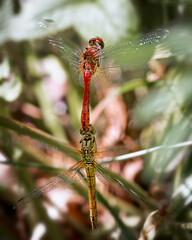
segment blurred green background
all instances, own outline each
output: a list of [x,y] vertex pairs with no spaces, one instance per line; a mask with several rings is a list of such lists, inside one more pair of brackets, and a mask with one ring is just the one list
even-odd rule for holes
[[[192,104],[191,84],[192,68],[192,1],[188,0],[147,0],[104,0],[86,1],[69,0],[25,0],[1,0],[0,5],[0,163],[0,240],[27,239],[115,239],[192,239],[192,174],[191,130]],[[68,56],[64,56],[64,61],[56,55],[45,38],[58,32],[72,43],[70,47],[85,49],[89,39],[96,36],[102,37],[105,43],[106,54],[110,57],[105,61],[107,65],[120,64],[119,68],[104,68],[93,80],[90,94],[91,122],[95,125],[98,147],[116,149],[103,153],[104,157],[113,158],[112,154],[121,155],[126,151],[130,153],[159,146],[161,150],[136,154],[123,160],[113,159],[110,168],[129,183],[138,187],[137,191],[143,191],[147,200],[155,203],[157,211],[132,198],[121,189],[117,189],[111,184],[97,184],[99,190],[98,197],[98,228],[94,232],[90,232],[89,213],[87,197],[87,187],[82,185],[57,190],[36,201],[13,210],[14,206],[19,198],[36,187],[46,183],[49,177],[57,174],[60,170],[69,168],[74,163],[69,157],[68,148],[63,150],[67,157],[58,149],[56,140],[44,142],[40,136],[32,137],[31,133],[24,134],[23,125],[14,126],[11,121],[16,120],[39,129],[72,146],[79,148],[80,133],[80,119],[83,95],[83,85],[78,81],[81,77],[67,60]],[[139,48],[139,41],[135,41],[135,47],[129,47],[128,41],[136,39],[147,33],[153,33],[145,38],[150,41],[146,46]],[[164,29],[170,32],[158,43],[152,42],[151,36],[156,33],[156,29]],[[44,30],[38,28],[38,24],[43,18],[55,21]]]

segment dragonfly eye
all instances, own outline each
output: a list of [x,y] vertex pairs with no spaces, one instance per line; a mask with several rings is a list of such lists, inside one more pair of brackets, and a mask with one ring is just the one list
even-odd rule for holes
[[102,39],[103,38],[96,37],[96,41],[99,45],[101,48],[102,50],[104,47],[104,43]]
[[95,45],[99,45],[101,48],[102,50],[104,47],[104,43],[102,39],[102,38],[97,37],[95,38],[91,38],[89,41],[89,45],[91,46]]

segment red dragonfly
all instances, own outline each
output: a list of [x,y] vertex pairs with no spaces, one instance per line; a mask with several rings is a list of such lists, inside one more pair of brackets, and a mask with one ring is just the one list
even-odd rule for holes
[[[169,31],[165,29],[160,29],[146,35],[139,39],[133,41],[129,41],[114,47],[104,49],[104,42],[101,37],[90,38],[88,47],[85,50],[85,52],[81,52],[77,46],[71,44],[67,40],[60,36],[49,37],[49,44],[54,48],[55,52],[65,60],[66,60],[78,70],[82,73],[84,80],[84,95],[82,111],[81,116],[81,120],[82,130],[87,133],[90,122],[89,121],[89,94],[90,84],[92,76],[96,73],[98,69],[106,70],[113,69],[121,65],[127,65],[131,64],[132,66],[139,63],[139,64],[148,62],[152,56],[155,47],[159,45],[168,35]],[[38,29],[45,31],[47,29],[55,22],[47,19],[39,22]],[[111,65],[112,61],[115,65]]]

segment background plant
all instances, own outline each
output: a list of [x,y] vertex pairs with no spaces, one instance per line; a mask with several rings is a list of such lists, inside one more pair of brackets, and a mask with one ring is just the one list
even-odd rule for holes
[[[191,55],[192,47],[191,18],[191,1],[98,1],[66,1],[62,0],[50,1],[15,1],[1,1],[0,16],[0,42],[1,46],[0,83],[0,126],[1,161],[0,188],[1,214],[0,235],[2,239],[39,239],[84,239],[92,237],[99,239],[139,239],[191,239],[191,150],[190,146],[191,130]],[[124,193],[109,186],[97,186],[106,189],[97,197],[101,203],[99,207],[99,227],[94,233],[90,233],[86,187],[74,186],[75,191],[61,190],[55,198],[62,199],[69,195],[70,200],[60,204],[49,196],[48,201],[36,201],[21,210],[13,211],[16,200],[25,193],[30,191],[45,180],[47,176],[55,175],[59,170],[71,166],[71,161],[58,151],[64,152],[69,158],[75,156],[66,148],[59,141],[78,147],[80,122],[80,116],[83,88],[76,83],[74,74],[68,63],[62,62],[54,55],[44,39],[49,34],[59,32],[78,45],[85,46],[89,38],[99,35],[104,39],[106,46],[113,46],[120,42],[139,37],[141,33],[150,32],[158,28],[169,29],[170,33],[160,49],[156,49],[153,55],[157,61],[136,70],[125,68],[121,69],[121,75],[115,76],[118,80],[110,90],[98,90],[92,87],[91,100],[92,114],[90,120],[96,124],[98,145],[110,147],[123,145],[131,152],[158,146],[162,147],[161,151],[155,151],[132,159],[121,162],[117,159],[113,159],[114,170],[128,181],[133,181],[156,203],[159,210],[140,205]],[[55,27],[48,33],[37,31],[36,25],[42,18],[55,20]],[[21,124],[14,123],[13,119],[37,127],[38,132],[28,130]],[[34,237],[37,232],[43,235],[38,238]],[[38,130],[48,133],[54,137],[45,135]],[[183,143],[182,148],[177,143]]]

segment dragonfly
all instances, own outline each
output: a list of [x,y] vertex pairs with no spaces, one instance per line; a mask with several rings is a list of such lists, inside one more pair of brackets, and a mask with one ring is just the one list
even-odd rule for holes
[[[102,38],[98,37],[90,38],[89,43],[84,52],[81,51],[76,45],[72,44],[62,36],[53,36],[48,38],[48,42],[53,48],[56,53],[62,58],[70,63],[76,70],[81,72],[84,80],[84,93],[82,109],[81,116],[81,125],[84,132],[88,131],[90,122],[89,107],[89,97],[91,78],[99,71],[110,71],[115,69],[122,65],[132,65],[137,64],[140,62],[147,62],[152,55],[154,48],[161,44],[166,38],[169,32],[167,29],[159,29],[151,33],[145,35],[139,39],[133,41],[129,41],[121,44],[114,47],[109,47],[104,50],[104,42]],[[49,19],[44,19],[38,23],[38,29],[43,30],[43,31],[49,28],[50,25],[54,23],[54,21]]]
[[[43,194],[53,190],[63,185],[76,183],[80,178],[79,171],[81,174],[83,169],[85,170],[87,178],[88,190],[89,202],[90,218],[91,228],[95,229],[97,225],[97,213],[96,190],[96,175],[103,182],[111,182],[123,189],[133,196],[135,198],[145,203],[145,198],[139,195],[132,189],[126,186],[119,177],[115,177],[111,175],[110,171],[107,169],[102,167],[101,164],[96,161],[97,151],[96,139],[95,138],[96,132],[93,126],[90,123],[89,128],[85,133],[82,128],[80,132],[82,136],[80,143],[80,149],[75,152],[76,155],[80,156],[79,161],[66,171],[63,172],[57,176],[52,178],[49,182],[42,186],[36,189],[19,199],[16,206],[23,205],[31,201],[32,199],[40,197]],[[73,153],[74,153],[74,149],[72,149]]]

